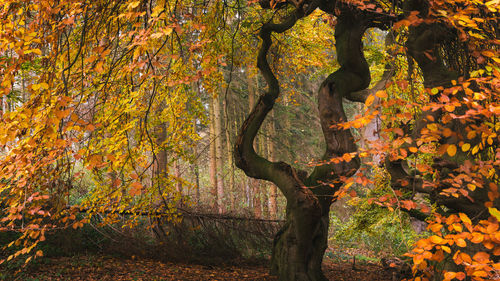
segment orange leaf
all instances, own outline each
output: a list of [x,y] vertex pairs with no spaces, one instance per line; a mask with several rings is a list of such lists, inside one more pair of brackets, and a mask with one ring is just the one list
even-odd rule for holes
[[463,228],[461,224],[457,223],[453,223],[451,227],[453,227],[451,228],[457,232],[462,232]]
[[476,131],[472,130],[467,133],[467,137],[468,139],[472,139],[476,137]]
[[495,246],[495,244],[493,242],[489,241],[484,241],[483,244],[484,247],[490,250],[494,248]]
[[386,92],[384,91],[377,91],[376,94],[377,97],[382,98],[387,98],[388,96]]
[[375,99],[373,95],[372,95],[368,96],[368,97],[365,102],[365,104],[367,107],[371,105],[374,101],[374,99]]
[[467,244],[466,243],[464,239],[460,238],[458,238],[455,242],[457,246],[462,247],[466,247]]
[[500,246],[499,246],[495,248],[493,252],[493,255],[498,256],[500,256]]
[[442,133],[443,136],[446,137],[450,137],[452,134],[453,133],[451,129],[447,128],[444,128],[443,132]]
[[447,242],[442,238],[438,236],[434,235],[429,238],[431,242],[433,242],[435,244],[444,244]]
[[342,157],[346,162],[350,162],[352,159],[352,155],[351,157],[350,153],[345,153],[345,155],[344,153]]
[[479,262],[488,262],[489,260],[489,256],[490,258],[489,254],[488,254],[484,252],[478,252],[473,256],[473,260],[475,260]]
[[458,254],[460,255],[460,256],[463,261],[463,262],[470,263],[468,264],[472,263],[472,260],[468,254],[462,252]]
[[472,273],[473,276],[482,277],[487,277],[488,275],[488,273],[484,271],[480,270],[478,271],[476,271]]
[[450,104],[446,104],[444,107],[446,111],[451,112],[453,112],[455,110],[455,106]]
[[421,264],[424,259],[422,255],[416,255],[414,256],[413,257],[413,263],[416,265]]
[[143,187],[141,183],[136,181],[131,184],[131,190],[130,188],[129,193],[131,196],[135,196],[140,194]]
[[476,233],[472,233],[472,239],[470,239],[471,242],[476,243],[481,243],[484,239],[484,235],[480,233],[474,232]]
[[464,272],[458,272],[455,278],[459,280],[461,280],[465,279],[466,275]]
[[430,227],[431,230],[436,233],[437,232],[439,232],[442,227],[442,225],[440,224],[431,224]]
[[444,278],[445,278],[443,281],[451,280],[455,278],[457,274],[454,272],[447,272],[444,274]]
[[456,146],[452,144],[447,147],[447,151],[448,155],[452,157],[456,154],[457,150]]

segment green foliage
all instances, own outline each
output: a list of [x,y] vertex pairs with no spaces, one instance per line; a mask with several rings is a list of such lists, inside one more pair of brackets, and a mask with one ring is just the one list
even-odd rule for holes
[[366,196],[352,199],[347,203],[355,209],[353,213],[345,222],[332,212],[331,217],[332,232],[330,240],[332,244],[345,248],[362,248],[379,254],[399,256],[407,252],[415,242],[419,236],[412,228],[409,215],[398,210],[392,211],[387,208],[374,204],[368,199],[373,197],[377,198],[386,195],[392,195],[393,191],[389,188],[389,176],[380,169],[374,172],[375,184],[374,188],[365,188]]

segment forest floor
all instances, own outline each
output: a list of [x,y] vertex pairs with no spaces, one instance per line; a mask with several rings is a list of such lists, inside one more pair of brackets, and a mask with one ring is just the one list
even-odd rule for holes
[[[169,281],[177,280],[181,281],[186,280],[242,280],[269,281],[278,279],[269,275],[266,265],[251,265],[247,264],[235,265],[218,265],[214,266],[174,263],[133,258],[127,259],[108,256],[82,255],[84,256],[50,258],[41,259],[15,275],[11,273],[0,273],[0,280],[16,280],[31,281],[54,280],[110,280],[164,280]],[[339,262],[326,258],[324,265],[324,271],[329,280],[362,281],[392,281],[392,274],[384,270],[380,265],[368,262],[357,264],[354,270],[352,263]]]

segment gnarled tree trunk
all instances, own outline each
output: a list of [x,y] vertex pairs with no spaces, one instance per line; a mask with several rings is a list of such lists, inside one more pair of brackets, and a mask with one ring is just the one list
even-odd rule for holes
[[[273,182],[284,195],[287,201],[286,222],[275,238],[271,263],[271,273],[278,275],[280,280],[293,281],[308,281],[327,280],[320,269],[326,248],[329,220],[329,210],[335,192],[343,185],[342,178],[352,176],[360,166],[359,158],[354,155],[357,148],[350,130],[341,129],[338,124],[347,121],[342,102],[343,98],[363,102],[367,96],[359,93],[370,84],[369,68],[362,51],[362,36],[367,28],[380,24],[380,19],[374,22],[373,15],[362,12],[344,4],[335,6],[335,2],[325,1],[320,7],[325,11],[336,15],[338,19],[335,31],[337,58],[341,67],[327,78],[322,84],[318,92],[318,104],[322,129],[326,145],[326,150],[322,158],[325,163],[316,167],[309,176],[303,171],[294,168],[284,162],[272,162],[256,153],[253,145],[256,136],[264,120],[273,107],[280,90],[278,82],[270,68],[267,59],[267,53],[272,43],[271,32],[282,33],[292,27],[297,20],[313,11],[320,3],[297,4],[296,10],[283,22],[278,24],[267,23],[262,26],[260,34],[262,44],[258,56],[258,66],[268,85],[268,91],[260,97],[242,126],[235,144],[234,156],[236,165],[244,171],[248,176]],[[331,161],[332,157],[340,160],[345,153],[352,154],[352,160]]]

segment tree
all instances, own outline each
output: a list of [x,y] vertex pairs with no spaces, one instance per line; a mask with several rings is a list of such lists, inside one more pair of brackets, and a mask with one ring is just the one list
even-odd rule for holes
[[[248,176],[273,182],[285,196],[287,201],[286,223],[275,237],[271,269],[282,280],[326,280],[321,271],[322,258],[326,247],[329,207],[344,183],[353,184],[349,179],[359,169],[360,161],[356,144],[350,129],[355,123],[347,121],[343,106],[343,99],[364,103],[368,106],[374,102],[374,94],[365,89],[370,85],[370,72],[362,50],[362,37],[367,29],[373,27],[388,29],[395,22],[400,26],[409,26],[405,44],[410,63],[415,60],[423,75],[424,85],[432,95],[423,109],[413,123],[403,127],[395,123],[392,149],[386,146],[385,165],[391,176],[392,187],[401,199],[412,199],[416,192],[427,193],[429,202],[441,208],[430,219],[442,223],[442,215],[449,215],[450,225],[462,221],[472,234],[482,236],[476,242],[489,236],[491,240],[484,244],[487,252],[477,252],[473,262],[481,265],[481,269],[470,265],[471,258],[460,258],[464,253],[457,249],[453,258],[458,268],[452,271],[449,267],[443,272],[448,280],[458,276],[456,270],[464,270],[468,275],[492,278],[497,273],[498,247],[492,246],[499,238],[491,235],[498,230],[498,197],[496,171],[498,163],[493,159],[497,153],[493,138],[497,138],[496,127],[484,128],[485,135],[474,143],[476,150],[472,155],[457,155],[457,146],[461,146],[464,153],[474,144],[464,143],[460,132],[477,132],[478,115],[488,120],[495,119],[497,102],[498,60],[491,50],[478,51],[479,45],[467,44],[463,61],[454,60],[463,69],[462,78],[454,71],[451,57],[442,58],[443,49],[452,47],[453,43],[470,37],[467,33],[494,49],[499,41],[494,39],[499,32],[487,16],[497,11],[492,2],[478,4],[468,3],[464,7],[445,1],[426,1],[410,0],[388,2],[362,1],[260,1],[262,8],[284,9],[290,5],[294,10],[279,23],[267,22],[259,30],[262,43],[257,59],[257,64],[267,83],[268,89],[260,98],[240,129],[234,152],[236,163]],[[317,8],[336,17],[335,33],[337,58],[340,68],[329,76],[320,86],[318,92],[318,105],[326,148],[321,163],[309,174],[284,162],[272,162],[254,152],[253,142],[267,115],[271,111],[280,92],[280,85],[268,62],[268,52],[272,44],[273,33],[283,33],[293,27],[297,21],[308,15]],[[446,239],[432,237],[418,245],[413,255],[415,272],[426,269],[425,278],[429,278],[434,268],[425,259],[441,262],[444,258],[443,252],[452,253],[444,244],[466,246],[458,236],[446,233],[446,229],[441,235]],[[418,166],[408,167],[406,160],[419,151],[426,152],[437,172],[415,173],[411,168],[426,170]],[[489,95],[490,108],[487,112],[475,110],[478,104],[466,99],[468,91],[483,91]],[[473,68],[481,69],[486,63],[484,56],[491,58],[489,69],[494,77],[467,80]],[[416,209],[412,201],[404,200],[404,209],[423,220],[431,215]],[[488,163],[489,168],[474,175],[468,171],[480,163]],[[467,68],[467,60],[475,51],[478,64]],[[458,9],[460,20],[449,20],[444,16]],[[474,183],[468,191],[460,187],[465,177]],[[486,149],[481,158],[473,157],[479,149]],[[489,20],[471,19],[472,15],[482,15]],[[431,230],[439,231],[441,224],[431,224]],[[370,120],[365,117],[356,121],[367,124]],[[479,228],[487,226],[489,230],[478,234]],[[469,81],[474,81],[474,90],[468,89]],[[480,30],[480,34],[471,33],[470,29]],[[458,83],[463,83],[452,90],[448,89]],[[445,129],[441,135],[437,126]],[[382,91],[378,96],[387,97]],[[476,218],[473,223],[468,217]],[[485,141],[491,146],[486,148]],[[393,202],[399,202],[396,196]]]
[[[50,230],[68,227],[80,228],[89,218],[76,216],[79,210],[108,213],[106,223],[117,221],[117,213],[125,211],[137,214],[144,211],[166,212],[170,220],[177,220],[176,206],[184,199],[176,187],[188,188],[189,184],[179,177],[179,163],[192,160],[191,148],[200,137],[195,132],[196,121],[204,123],[203,107],[197,89],[189,87],[202,76],[211,74],[212,56],[201,62],[199,49],[207,43],[195,35],[201,24],[191,21],[186,25],[179,19],[193,9],[181,5],[169,6],[167,2],[125,1],[70,2],[30,1],[2,1],[1,16],[0,64],[2,97],[11,96],[19,90],[19,81],[26,79],[26,100],[17,103],[11,112],[2,112],[0,174],[1,211],[2,217],[0,230],[20,232],[20,236],[8,246],[23,246],[1,261],[28,255],[27,261],[43,253],[34,250]],[[208,66],[202,70],[196,68],[203,63]],[[132,225],[137,216],[127,222]]]
[[[0,181],[1,231],[20,231],[19,238],[8,245],[21,247],[5,260],[28,255],[26,261],[43,253],[35,250],[48,231],[69,227],[80,228],[89,218],[75,215],[79,211],[109,214],[104,223],[116,222],[118,213],[166,213],[169,220],[178,220],[176,208],[190,188],[184,168],[195,161],[196,188],[200,188],[199,172],[204,168],[196,146],[211,125],[212,131],[207,144],[213,143],[212,185],[219,209],[235,186],[228,187],[223,165],[232,166],[232,161],[222,161],[221,154],[234,141],[234,163],[251,177],[271,181],[287,199],[286,223],[275,238],[271,270],[283,280],[324,280],[321,264],[327,241],[329,208],[333,200],[346,193],[354,183],[370,184],[370,177],[359,170],[363,157],[376,159],[390,176],[391,194],[366,200],[387,208],[399,208],[428,223],[433,235],[418,242],[410,254],[416,278],[457,279],[494,279],[499,270],[498,181],[498,76],[498,1],[447,0],[363,1],[306,0],[302,1],[259,1],[262,9],[243,1],[92,1],[5,1],[0,11],[0,90],[3,104],[0,131]],[[291,161],[304,162],[306,152],[316,152],[315,135],[298,131],[300,118],[289,118],[290,105],[298,99],[310,104],[310,79],[331,72],[336,63],[326,63],[335,53],[339,67],[318,86],[318,115],[302,123],[320,122],[326,150],[309,175]],[[395,45],[389,51],[388,68],[374,86],[369,88],[372,72],[364,55],[362,40],[367,30],[375,26],[394,36]],[[367,129],[378,135],[358,149],[354,131],[380,118],[383,130]],[[247,60],[256,44],[252,33],[260,28],[261,44],[256,63],[263,77],[254,75],[254,65]],[[362,104],[354,108],[367,108],[352,120],[347,120],[345,99]],[[265,134],[267,130],[292,128],[294,139],[265,143],[281,137],[274,132]],[[283,151],[292,152],[296,144],[303,145],[288,164],[279,160]],[[237,127],[243,123],[236,139],[222,133],[222,128]],[[245,122],[238,121],[250,102],[252,109]],[[262,77],[268,91],[256,99],[256,93],[262,89]],[[268,126],[264,122],[274,108],[274,121]],[[285,93],[286,106],[278,106],[277,99]],[[254,213],[261,213],[260,201],[256,201]],[[304,135],[315,141],[296,141]],[[335,47],[329,40],[334,29]],[[254,143],[260,133],[257,149]]]

